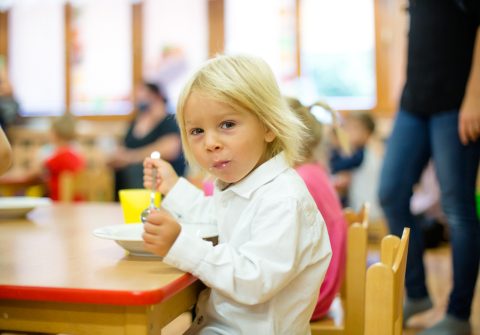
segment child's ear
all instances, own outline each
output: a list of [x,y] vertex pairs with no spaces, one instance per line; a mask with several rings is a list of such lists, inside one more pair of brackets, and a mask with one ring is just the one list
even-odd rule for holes
[[265,137],[264,137],[266,142],[269,143],[273,142],[273,141],[276,137],[276,135],[271,130],[267,128],[265,132]]

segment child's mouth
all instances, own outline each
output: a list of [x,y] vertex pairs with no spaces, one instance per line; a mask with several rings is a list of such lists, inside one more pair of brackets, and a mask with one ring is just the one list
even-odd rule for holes
[[212,167],[212,168],[217,169],[222,169],[226,167],[230,162],[231,161],[218,161],[220,162],[215,162]]

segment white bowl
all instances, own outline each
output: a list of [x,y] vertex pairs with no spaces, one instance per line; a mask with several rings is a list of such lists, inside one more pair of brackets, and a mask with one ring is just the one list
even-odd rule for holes
[[[95,229],[93,233],[96,237],[113,240],[126,250],[132,255],[139,256],[154,256],[153,254],[145,250],[142,235],[144,231],[142,223],[135,223],[133,224],[119,224]],[[216,226],[207,224],[202,224],[186,223],[182,225],[182,230],[188,234],[194,235],[213,242],[215,241],[218,234]]]
[[20,196],[18,197],[0,197],[0,218],[15,218],[22,217],[32,210],[37,207],[50,205],[52,202],[49,198],[27,197]]

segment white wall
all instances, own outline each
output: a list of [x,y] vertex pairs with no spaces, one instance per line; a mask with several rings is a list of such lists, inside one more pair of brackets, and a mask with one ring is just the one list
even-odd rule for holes
[[9,16],[9,75],[15,95],[23,112],[31,115],[47,113],[51,115],[63,113],[64,107],[64,60],[63,7],[60,3],[45,2],[18,2],[11,10]]

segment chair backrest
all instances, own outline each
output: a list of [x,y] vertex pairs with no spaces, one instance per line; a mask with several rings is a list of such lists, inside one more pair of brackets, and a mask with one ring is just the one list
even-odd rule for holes
[[372,335],[402,335],[402,329],[403,313],[402,306],[404,291],[404,285],[410,228],[405,228],[401,239],[395,236],[391,235],[386,236],[382,241],[381,248],[381,261],[372,265],[367,272],[366,295],[365,320],[365,334]]
[[346,276],[344,284],[345,324],[345,334],[358,334],[363,332],[364,324],[365,286],[366,279],[367,259],[368,238],[369,204],[365,203],[358,213],[348,209],[344,210],[344,215],[348,224],[346,266]]
[[341,290],[341,296],[344,303],[343,315],[333,316],[333,320],[329,319],[316,321],[310,324],[312,335],[351,334],[363,334],[364,320],[365,286],[367,263],[367,258],[368,236],[367,232],[369,219],[369,204],[365,203],[357,213],[348,207],[344,211],[344,216],[348,225],[347,240],[346,271]]
[[87,201],[114,201],[113,192],[113,177],[111,172],[106,170],[84,170],[77,172],[71,172],[67,171],[62,173],[59,178],[59,200],[63,202],[73,202],[77,197]]

